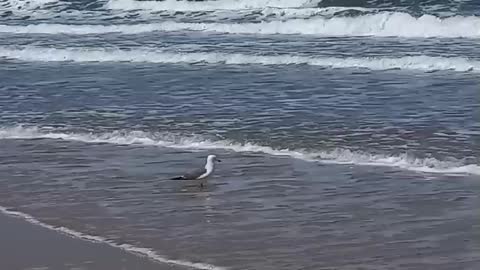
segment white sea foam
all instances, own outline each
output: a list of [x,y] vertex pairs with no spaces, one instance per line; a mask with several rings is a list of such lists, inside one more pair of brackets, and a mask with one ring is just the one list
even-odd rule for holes
[[48,4],[59,2],[58,0],[7,0],[2,3],[3,7],[9,8],[13,10],[17,10],[26,9],[30,10],[38,8]]
[[[480,38],[480,17],[473,16],[467,17],[458,16],[441,19],[431,15],[426,15],[416,18],[406,13],[398,13],[384,12],[354,17],[334,17],[330,18],[318,17],[306,19],[293,19],[268,21],[259,23],[185,23],[170,21],[160,23],[140,24],[92,25],[51,24],[17,25],[0,25],[0,32],[19,33],[70,34],[76,35],[109,33],[116,32],[124,34],[135,34],[156,31],[194,31],[217,32],[233,34],[289,34],[335,36],[385,36],[408,37],[447,37]],[[295,16],[294,12],[288,16]]]
[[441,19],[431,15],[426,15],[416,18],[406,13],[399,13],[383,12],[381,13],[364,15],[353,17],[341,17],[323,18],[319,17],[307,19],[293,19],[282,21],[273,21],[258,23],[181,23],[166,25],[162,31],[177,31],[181,30],[210,31],[235,34],[291,34],[314,35],[339,36],[386,36],[409,37],[451,37],[480,38],[480,17],[473,16],[467,17],[458,16]]
[[314,16],[332,16],[339,12],[347,11],[351,11],[370,12],[376,11],[376,9],[357,7],[335,7],[313,8],[284,8],[268,7],[254,11],[257,13],[261,13],[264,17],[271,17],[280,19],[284,20],[290,18],[308,18]]
[[65,227],[58,227],[47,224],[38,220],[32,216],[21,212],[10,210],[4,207],[0,206],[0,212],[7,215],[23,219],[30,223],[40,226],[44,228],[58,232],[71,237],[92,242],[106,244],[112,247],[121,249],[129,253],[149,258],[151,260],[161,263],[187,267],[195,269],[208,270],[225,270],[226,268],[203,263],[198,263],[180,260],[169,259],[148,248],[137,247],[129,244],[119,244],[100,236],[95,236],[75,231]]
[[68,13],[61,11],[69,7],[72,3],[68,1],[56,0],[3,0],[5,1],[0,0],[0,16],[2,13],[2,11],[7,11],[12,14],[18,17],[26,17],[40,19],[49,19],[53,16],[63,17],[65,15],[73,16],[74,12],[77,18],[85,12],[71,10],[70,9]]
[[62,49],[35,47],[25,47],[21,49],[13,49],[9,47],[0,47],[0,58],[5,58],[31,62],[62,62],[66,61],[77,62],[133,62],[156,63],[185,63],[196,64],[200,63],[211,64],[244,65],[254,64],[259,65],[308,65],[332,68],[364,68],[374,70],[399,69],[429,71],[446,70],[480,72],[480,62],[463,58],[449,57],[410,56],[397,58],[386,58],[374,57],[352,58],[316,57],[285,55],[257,55],[217,53],[177,53],[165,51],[138,49],[126,50],[94,48],[74,48]]
[[42,24],[20,25],[0,25],[0,32],[8,33],[27,34],[64,34],[77,35],[98,34],[111,33],[134,34],[157,31],[161,28],[161,24],[137,24],[103,25],[83,25],[61,24],[54,24],[40,23]]
[[119,0],[110,0],[105,4],[105,8],[121,10],[139,10],[160,11],[164,10],[181,11],[200,11],[223,10],[255,9],[270,7],[289,8],[314,7],[322,0],[224,0],[216,1],[218,0],[200,1],[201,2],[193,1],[179,1],[175,0],[153,1],[120,0]]
[[67,6],[71,4],[65,1],[53,0],[5,0],[2,2],[0,2],[0,11],[7,10],[12,13],[17,15],[24,16],[30,16],[34,14],[36,15],[43,14],[43,15],[47,14],[52,15],[52,10],[48,11],[44,10],[52,7]]
[[0,128],[0,139],[29,139],[40,138],[57,139],[86,142],[87,143],[104,143],[130,145],[135,144],[148,145],[173,148],[186,149],[200,149],[205,150],[216,149],[220,149],[238,152],[259,152],[276,156],[286,156],[311,162],[317,162],[337,164],[347,164],[360,165],[393,167],[420,172],[448,174],[467,174],[480,175],[480,166],[477,164],[465,164],[460,161],[443,161],[432,158],[418,158],[405,154],[401,155],[373,154],[345,149],[339,148],[327,151],[311,151],[291,149],[276,149],[271,147],[248,143],[241,144],[226,140],[210,140],[199,137],[185,137],[167,133],[151,133],[139,131],[121,131],[106,133],[71,133],[59,132],[52,130],[45,130],[34,127],[30,127],[14,126],[16,127]]

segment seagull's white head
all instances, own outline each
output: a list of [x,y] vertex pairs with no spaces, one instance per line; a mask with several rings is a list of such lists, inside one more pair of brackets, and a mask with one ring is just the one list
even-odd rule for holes
[[207,162],[205,166],[205,168],[207,171],[208,172],[212,172],[214,169],[214,163],[217,162],[222,162],[214,155],[209,155],[207,158]]
[[221,160],[216,157],[218,156],[214,155],[209,155],[207,158],[207,163],[211,163],[211,164],[215,162],[221,162]]

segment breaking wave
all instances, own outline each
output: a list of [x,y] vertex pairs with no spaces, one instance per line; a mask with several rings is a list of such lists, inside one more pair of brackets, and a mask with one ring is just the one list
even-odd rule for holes
[[480,17],[466,17],[458,16],[441,19],[431,15],[424,15],[418,18],[412,16],[406,13],[396,13],[384,12],[382,13],[372,14],[354,17],[334,17],[330,18],[318,17],[306,19],[292,19],[281,21],[277,20],[258,23],[186,23],[170,21],[159,23],[103,25],[42,24],[24,25],[0,25],[0,32],[16,33],[65,34],[79,35],[109,33],[136,34],[145,32],[162,31],[195,31],[216,32],[232,34],[289,34],[335,36],[384,36],[407,37],[447,37],[480,38]]
[[116,49],[86,48],[76,48],[62,49],[35,47],[26,47],[22,49],[13,49],[9,47],[0,47],[0,58],[4,58],[30,62],[106,62],[163,63],[216,64],[239,65],[307,65],[331,68],[362,68],[374,70],[402,69],[410,70],[433,71],[444,70],[480,72],[480,62],[464,58],[452,57],[409,56],[396,58],[368,57],[355,58],[351,57],[344,58],[283,55],[260,55],[217,53],[210,52],[194,53],[180,53],[165,51],[141,49],[124,50]]
[[37,127],[28,127],[17,126],[13,127],[6,127],[0,128],[0,139],[33,139],[37,138],[54,139],[58,139],[91,143],[104,143],[128,145],[136,144],[185,149],[200,149],[204,150],[215,149],[220,149],[237,152],[259,152],[276,156],[286,156],[311,162],[318,162],[336,164],[345,164],[394,167],[412,171],[432,173],[451,174],[467,174],[480,175],[480,166],[477,164],[464,164],[460,161],[443,161],[433,158],[417,158],[407,154],[399,155],[375,154],[339,148],[326,151],[310,151],[290,149],[277,149],[272,147],[248,143],[241,144],[227,140],[210,140],[200,137],[186,137],[168,133],[154,133],[139,131],[118,131],[106,133],[73,133],[42,129]]
[[207,1],[179,1],[175,0],[153,1],[118,0],[109,0],[105,5],[105,7],[110,9],[131,10],[150,10],[161,11],[165,10],[182,11],[200,11],[223,10],[255,9],[268,7],[285,8],[301,8],[316,7],[321,0],[227,0],[217,1],[213,0]]
[[157,26],[159,31],[178,31],[182,30],[205,31],[210,31],[234,34],[290,34],[313,35],[338,36],[384,36],[407,37],[447,37],[451,38],[455,37],[476,38],[480,38],[480,18],[475,16],[466,17],[458,16],[441,19],[431,15],[424,15],[418,18],[412,16],[406,13],[393,12],[384,12],[380,13],[364,15],[355,17],[340,17],[324,18],[320,17],[307,19],[293,19],[282,21],[273,21],[257,23],[180,23],[169,22]]

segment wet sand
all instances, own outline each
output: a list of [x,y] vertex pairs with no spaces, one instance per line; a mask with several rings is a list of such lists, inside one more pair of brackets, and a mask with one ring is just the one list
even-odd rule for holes
[[20,218],[8,216],[4,214],[0,214],[0,268],[7,270],[33,269],[52,270],[65,270],[69,269],[82,270],[133,270],[138,269],[147,270],[151,270],[181,269],[170,265],[153,262],[147,258],[131,254],[119,249],[100,243],[96,243],[74,238],[30,223]]

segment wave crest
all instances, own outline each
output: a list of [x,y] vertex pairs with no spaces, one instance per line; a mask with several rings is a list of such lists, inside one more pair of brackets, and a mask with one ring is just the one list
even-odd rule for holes
[[179,1],[175,0],[153,1],[118,0],[110,0],[105,4],[105,8],[121,10],[138,10],[161,11],[167,10],[176,11],[200,11],[223,10],[255,9],[268,7],[287,8],[299,8],[316,7],[321,0],[231,0],[211,1],[213,0],[205,1]]
[[385,58],[375,57],[353,58],[318,57],[283,55],[259,55],[216,53],[179,53],[141,49],[124,50],[114,49],[88,48],[62,49],[35,47],[26,47],[22,49],[12,49],[8,47],[0,47],[0,57],[31,62],[63,62],[67,61],[78,62],[123,62],[146,63],[183,63],[196,64],[200,63],[209,64],[244,65],[307,65],[331,68],[362,68],[374,70],[402,69],[409,70],[434,71],[444,70],[480,72],[480,62],[462,58],[452,57],[409,56],[396,58]]
[[[329,18],[321,17],[315,17],[307,19],[289,19],[281,21],[277,20],[254,23],[187,23],[168,21],[160,23],[140,24],[92,25],[51,24],[15,25],[0,25],[0,32],[14,33],[67,34],[79,35],[109,33],[135,34],[147,32],[160,31],[168,32],[173,31],[192,31],[215,32],[233,34],[262,34],[266,35],[281,34],[315,35],[324,36],[356,36],[411,37],[480,38],[480,17],[473,16],[467,17],[458,16],[441,19],[431,15],[424,15],[418,18],[412,16],[406,13],[392,12],[384,12],[353,17],[341,17],[337,16]],[[294,16],[294,12],[288,16]]]
[[480,164],[464,164],[460,161],[443,161],[433,158],[419,158],[405,154],[399,155],[375,154],[339,148],[325,151],[309,151],[297,149],[281,149],[249,143],[242,144],[226,140],[211,140],[200,137],[186,137],[168,133],[154,133],[139,131],[117,131],[106,133],[73,133],[42,129],[37,127],[30,127],[16,126],[0,128],[0,139],[31,139],[40,138],[69,140],[90,143],[104,143],[128,145],[136,144],[185,149],[198,149],[203,150],[220,149],[237,152],[259,152],[270,155],[279,156],[288,156],[293,158],[311,162],[318,162],[334,164],[346,164],[370,166],[377,166],[394,167],[412,171],[432,173],[451,174],[467,174],[480,175]]

